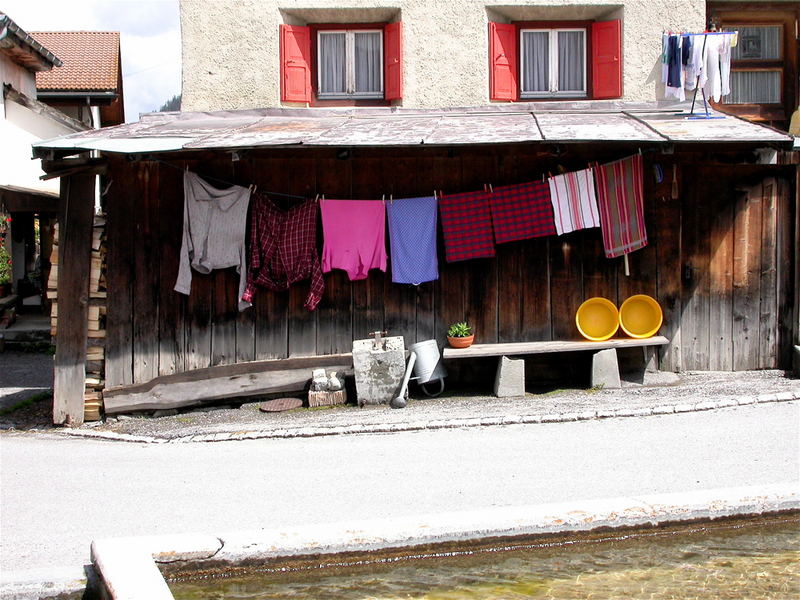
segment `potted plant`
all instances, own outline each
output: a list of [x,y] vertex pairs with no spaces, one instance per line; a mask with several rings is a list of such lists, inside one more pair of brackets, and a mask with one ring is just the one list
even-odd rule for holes
[[4,297],[10,294],[11,290],[12,270],[10,257],[4,246],[0,245],[0,298]]
[[465,322],[458,322],[451,325],[448,330],[447,335],[448,341],[451,347],[456,348],[467,348],[473,343],[474,335],[470,326]]

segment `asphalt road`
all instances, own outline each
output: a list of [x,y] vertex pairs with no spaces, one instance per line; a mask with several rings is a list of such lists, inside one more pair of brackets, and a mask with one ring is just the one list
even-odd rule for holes
[[1,434],[0,439],[1,520],[0,525],[0,573],[11,580],[78,569],[89,560],[89,544],[93,538],[155,534],[232,531],[463,510],[779,483],[800,483],[800,402],[784,402],[664,416],[386,434],[194,444],[150,445],[96,441],[37,434]]

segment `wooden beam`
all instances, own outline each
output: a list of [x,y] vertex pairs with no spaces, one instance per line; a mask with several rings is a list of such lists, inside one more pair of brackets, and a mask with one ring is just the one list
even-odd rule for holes
[[84,390],[92,235],[95,182],[95,175],[79,174],[62,179],[59,218],[59,275],[58,282],[59,316],[55,358],[53,420],[54,424],[69,425],[82,424],[84,417]]
[[298,392],[303,390],[311,378],[311,369],[320,368],[348,373],[352,371],[352,354],[338,354],[251,362],[198,369],[193,371],[157,377],[146,383],[105,390],[103,395],[105,412],[111,414],[148,410],[175,408],[197,405],[207,401],[259,395],[278,392]]
[[652,346],[669,344],[669,340],[663,336],[655,336],[648,338],[641,339],[631,338],[617,338],[604,341],[554,341],[484,344],[476,344],[464,349],[444,348],[443,357],[447,359],[456,358],[468,358],[490,356],[508,356],[575,351],[598,350],[617,348]]

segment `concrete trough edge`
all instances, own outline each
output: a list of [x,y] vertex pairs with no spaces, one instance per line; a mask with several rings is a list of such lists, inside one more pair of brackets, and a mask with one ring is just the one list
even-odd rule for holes
[[92,562],[112,600],[169,600],[173,598],[158,568],[190,571],[194,568],[222,568],[286,558],[384,550],[461,541],[582,532],[603,528],[643,527],[663,524],[800,510],[800,489],[795,483],[650,495],[517,507],[503,507],[460,512],[244,532],[236,532],[219,535],[178,535],[107,539],[92,542]]

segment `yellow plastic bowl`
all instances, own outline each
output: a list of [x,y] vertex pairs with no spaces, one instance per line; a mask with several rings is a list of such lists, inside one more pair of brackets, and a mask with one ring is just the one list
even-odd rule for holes
[[600,341],[607,340],[615,334],[619,326],[618,312],[616,306],[606,298],[596,297],[587,300],[581,304],[576,313],[575,319],[578,330],[587,339],[594,341]]
[[619,310],[619,324],[625,333],[634,338],[649,338],[657,333],[663,321],[662,309],[655,299],[647,295],[633,295],[624,301]]

